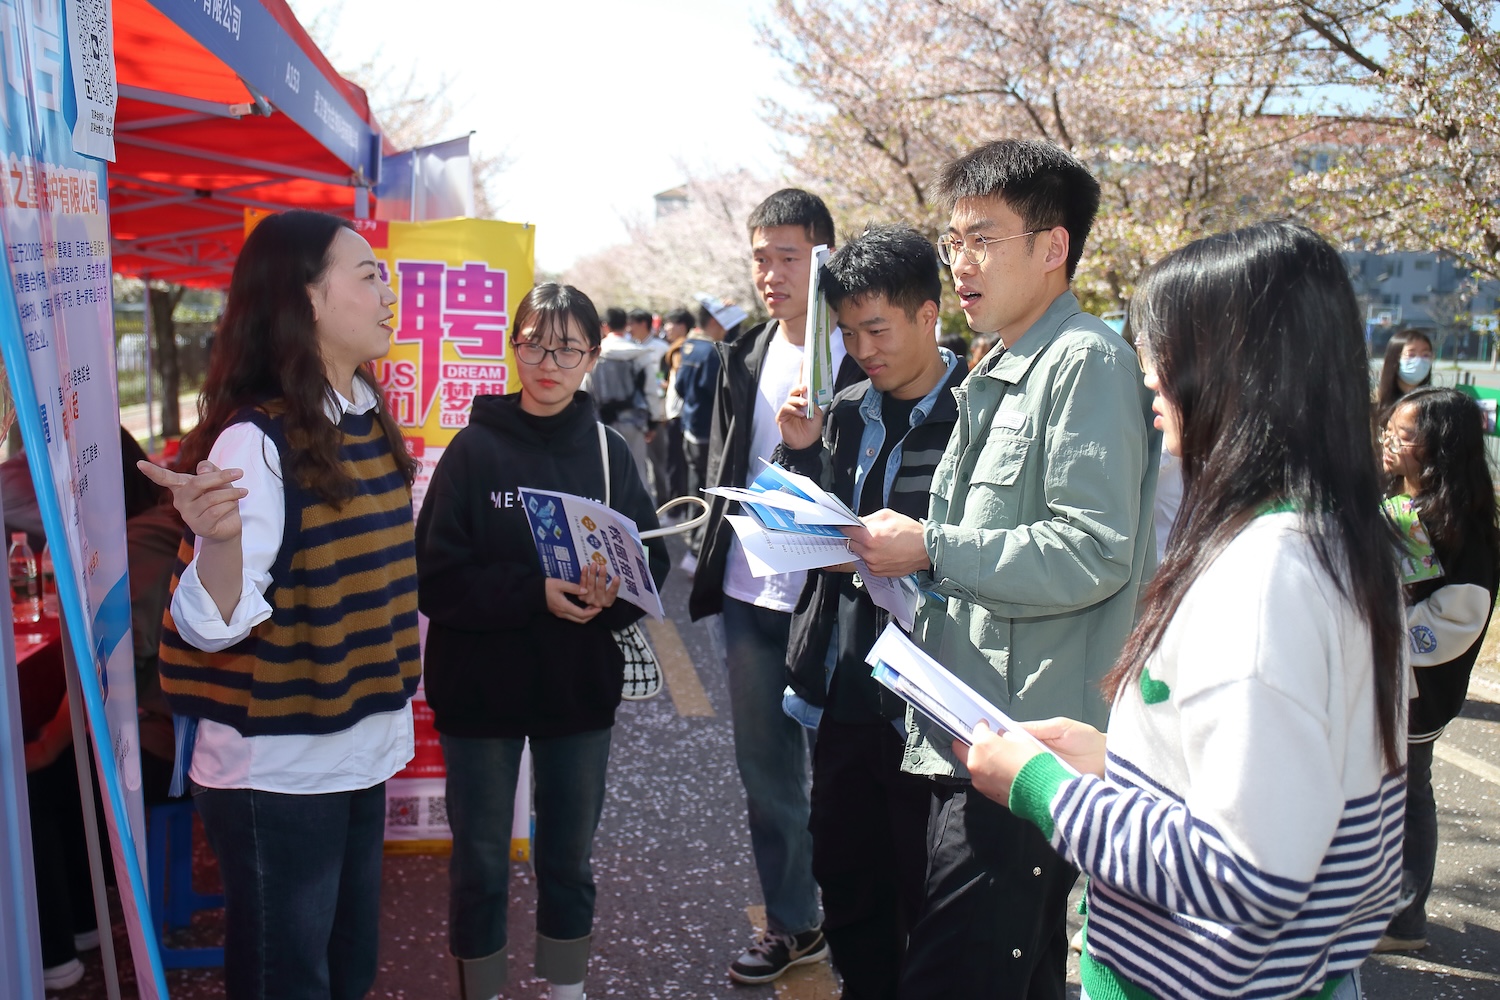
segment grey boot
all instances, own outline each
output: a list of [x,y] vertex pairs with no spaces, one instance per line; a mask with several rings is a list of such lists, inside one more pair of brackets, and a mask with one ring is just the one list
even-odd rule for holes
[[538,933],[536,940],[535,976],[553,983],[568,984],[581,983],[585,980],[590,953],[591,935],[569,940],[552,939]]
[[457,959],[459,990],[459,1000],[496,1000],[501,989],[506,985],[508,977],[508,945],[488,956],[477,959]]

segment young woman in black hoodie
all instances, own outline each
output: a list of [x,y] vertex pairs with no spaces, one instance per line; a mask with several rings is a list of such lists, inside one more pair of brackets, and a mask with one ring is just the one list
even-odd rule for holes
[[[624,661],[610,632],[639,620],[643,611],[615,598],[619,586],[586,568],[579,584],[545,577],[518,493],[520,487],[566,492],[610,503],[644,530],[658,527],[654,508],[623,437],[606,428],[610,483],[607,491],[595,403],[578,387],[598,357],[601,325],[591,300],[570,286],[547,283],[532,288],[515,313],[512,344],[522,387],[518,394],[476,397],[469,426],[458,433],[438,463],[416,526],[420,610],[429,617],[424,685],[446,756],[448,815],[454,838],[450,872],[450,949],[457,959],[463,1000],[494,998],[506,981],[509,852],[514,797],[524,739],[531,739],[536,795],[535,863],[538,879],[536,976],[550,980],[554,1000],[582,998],[596,895],[589,858],[600,815],[614,714],[621,697]],[[648,542],[652,573],[659,587],[670,567],[664,544]]]

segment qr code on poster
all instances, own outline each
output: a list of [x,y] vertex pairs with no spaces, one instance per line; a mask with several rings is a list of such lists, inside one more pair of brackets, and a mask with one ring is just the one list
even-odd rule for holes
[[415,796],[407,797],[390,797],[387,802],[388,810],[387,825],[391,827],[414,827],[419,825],[419,797]]
[[76,0],[78,25],[83,39],[81,58],[83,73],[83,86],[86,100],[106,103],[114,98],[115,87],[111,29],[108,0]]
[[427,798],[428,817],[427,821],[429,826],[434,827],[441,826],[445,828],[448,824],[448,816],[445,796],[433,796]]

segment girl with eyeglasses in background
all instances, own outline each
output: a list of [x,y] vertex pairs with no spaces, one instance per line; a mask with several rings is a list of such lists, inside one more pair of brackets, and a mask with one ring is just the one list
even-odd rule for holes
[[[439,460],[416,523],[419,608],[430,619],[425,652],[425,690],[446,757],[448,817],[454,840],[450,868],[450,950],[457,960],[461,1000],[495,998],[508,979],[507,915],[512,817],[523,743],[530,738],[535,786],[534,860],[538,881],[535,975],[550,982],[552,1000],[582,998],[596,898],[590,856],[601,813],[614,714],[621,699],[624,659],[611,633],[640,619],[642,610],[616,598],[620,582],[585,564],[578,583],[545,577],[518,490],[522,487],[575,494],[611,504],[644,531],[658,527],[656,513],[624,438],[606,428],[610,482],[606,486],[597,409],[580,385],[598,358],[601,330],[592,301],[572,286],[547,283],[532,288],[514,313],[512,348],[521,387],[518,393],[476,396],[468,426],[458,433]],[[657,539],[647,544],[653,576],[659,588],[670,566],[664,544]]]
[[1401,906],[1375,950],[1385,952],[1421,950],[1427,945],[1425,904],[1432,885],[1437,849],[1437,814],[1431,774],[1434,745],[1448,723],[1462,710],[1472,668],[1478,658],[1500,583],[1500,542],[1494,486],[1483,441],[1484,417],[1476,401],[1453,389],[1426,387],[1400,398],[1381,435],[1383,467],[1397,492],[1385,505],[1405,537],[1402,572],[1407,602],[1408,645],[1416,681],[1409,717],[1408,772]]

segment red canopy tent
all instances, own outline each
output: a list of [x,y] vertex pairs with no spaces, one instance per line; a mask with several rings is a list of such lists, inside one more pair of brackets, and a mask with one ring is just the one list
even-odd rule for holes
[[117,159],[108,170],[114,269],[124,274],[200,286],[223,286],[242,244],[246,209],[313,208],[352,218],[371,215],[370,194],[385,147],[363,91],[334,70],[282,0],[239,0],[239,4],[205,4],[198,0],[114,0],[113,15],[119,99],[115,135]]

